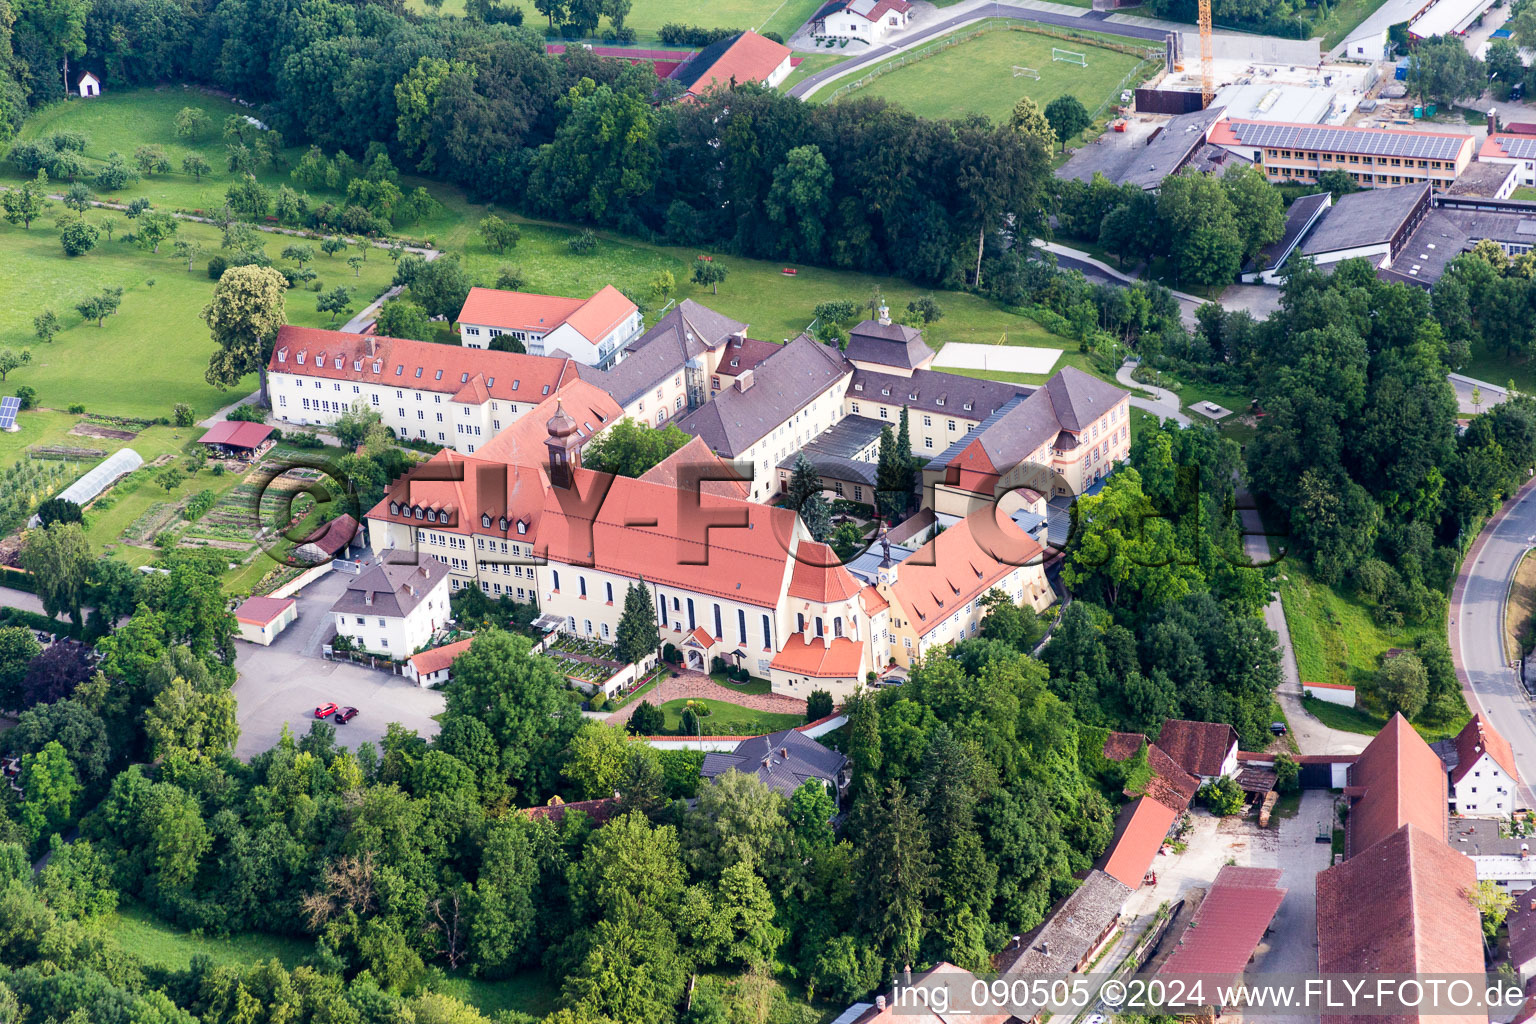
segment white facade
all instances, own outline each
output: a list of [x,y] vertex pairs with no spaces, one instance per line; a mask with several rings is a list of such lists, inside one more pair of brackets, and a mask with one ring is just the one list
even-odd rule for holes
[[274,371],[267,377],[273,417],[294,424],[314,427],[333,424],[357,401],[378,413],[384,426],[394,431],[397,437],[428,441],[470,454],[546,397],[533,388],[528,403],[489,399],[482,402],[462,402],[440,391],[320,378]]
[[523,344],[527,353],[533,355],[549,355],[559,350],[582,364],[607,368],[622,359],[624,347],[644,331],[643,315],[636,309],[600,339],[589,339],[568,322],[559,324],[546,333],[530,330],[507,329],[486,324],[460,324],[461,342],[466,348],[485,349],[495,337],[508,333]]
[[100,95],[100,80],[92,72],[86,72],[80,76],[77,86],[78,94],[84,98],[94,97]]
[[449,616],[449,577],[443,574],[430,591],[403,615],[389,614],[380,609],[356,609],[332,612],[338,635],[350,636],[356,648],[402,660],[429,642],[435,631],[445,623]]
[[1509,817],[1514,810],[1516,784],[1485,751],[1480,754],[1469,770],[1465,770],[1460,780],[1453,783],[1452,792],[1456,813],[1466,816],[1486,816]]
[[871,43],[882,41],[892,32],[907,28],[911,22],[910,6],[905,11],[874,0],[854,0],[841,10],[827,15],[814,34],[856,39]]

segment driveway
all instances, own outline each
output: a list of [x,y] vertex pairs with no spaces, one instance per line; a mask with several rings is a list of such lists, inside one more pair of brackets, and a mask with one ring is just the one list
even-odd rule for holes
[[1524,806],[1536,806],[1528,780],[1536,778],[1536,722],[1530,702],[1504,652],[1503,625],[1506,593],[1520,559],[1536,542],[1536,481],[1528,482],[1486,526],[1465,557],[1450,601],[1450,648],[1457,672],[1471,710],[1484,712],[1512,746],[1521,778],[1520,795]]
[[446,708],[442,692],[414,686],[400,676],[345,662],[327,661],[320,657],[320,648],[335,631],[328,610],[352,577],[334,571],[296,595],[299,615],[296,621],[268,647],[238,641],[236,666],[240,676],[234,686],[241,734],[235,754],[245,761],[277,744],[285,724],[296,738],[307,734],[313,722],[313,707],[330,701],[359,708],[361,713],[349,724],[336,726],[338,743],[351,748],[366,740],[378,745],[392,721],[429,739],[437,734],[439,724],[433,718]]

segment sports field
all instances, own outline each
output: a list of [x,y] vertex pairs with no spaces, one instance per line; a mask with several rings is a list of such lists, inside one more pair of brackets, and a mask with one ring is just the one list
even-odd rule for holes
[[[663,24],[674,23],[710,28],[752,29],[776,32],[787,40],[826,0],[635,0],[624,24],[636,31],[639,43],[656,41],[656,34]],[[503,0],[503,6],[518,7],[524,12],[524,25],[540,29],[547,27],[547,19],[536,11],[531,0]],[[440,9],[442,13],[463,15],[465,0],[445,0]],[[420,12],[430,10],[422,0],[408,0],[408,8]],[[608,29],[608,20],[603,18],[599,31]]]
[[[1137,56],[1021,30],[1004,29],[988,32],[950,46],[934,49],[929,56],[908,62],[872,80],[868,85],[842,93],[839,98],[854,96],[881,96],[924,117],[935,118],[980,113],[996,121],[1006,118],[1019,99],[1028,95],[1042,107],[1063,94],[1074,94],[1091,112],[1120,87],[1122,81],[1139,63]],[[1053,47],[1084,54],[1087,67],[1052,60]],[[823,101],[831,99],[839,81],[816,95]],[[1037,70],[1039,79],[1015,73],[1015,66]]]

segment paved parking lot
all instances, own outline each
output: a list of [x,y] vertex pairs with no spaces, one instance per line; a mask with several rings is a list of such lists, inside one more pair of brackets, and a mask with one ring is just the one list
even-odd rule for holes
[[315,706],[329,702],[357,707],[361,713],[348,724],[336,726],[338,743],[350,747],[367,740],[378,744],[390,722],[397,722],[425,737],[435,736],[439,724],[432,717],[443,712],[445,701],[442,692],[416,687],[399,676],[344,662],[325,661],[319,650],[333,632],[328,610],[352,577],[335,571],[296,595],[299,615],[296,621],[268,648],[238,640],[236,695],[241,736],[235,754],[245,760],[276,745],[285,723],[297,738],[309,732]]

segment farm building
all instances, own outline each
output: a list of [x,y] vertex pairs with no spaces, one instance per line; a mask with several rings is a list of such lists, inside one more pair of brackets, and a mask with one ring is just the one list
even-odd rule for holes
[[[56,497],[67,500],[83,507],[106,490],[119,478],[143,466],[143,458],[131,448],[123,448],[83,475]],[[35,514],[28,522],[29,527],[36,527],[40,521]]]
[[235,613],[241,639],[266,647],[297,618],[297,607],[294,598],[278,598],[255,596],[246,600],[236,608]]
[[211,428],[199,439],[199,443],[209,448],[218,456],[250,460],[262,454],[272,446],[273,428],[265,424],[246,421],[222,421]]

